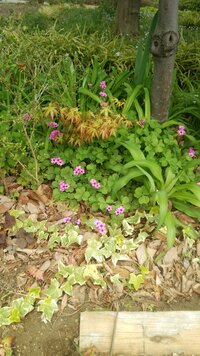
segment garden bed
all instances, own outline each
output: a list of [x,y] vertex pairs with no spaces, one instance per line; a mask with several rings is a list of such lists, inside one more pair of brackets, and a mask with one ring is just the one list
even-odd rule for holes
[[[129,259],[125,261],[121,260],[115,265],[110,258],[101,263],[96,261],[86,262],[85,258],[88,241],[99,235],[86,221],[99,217],[104,221],[108,216],[96,213],[85,213],[81,211],[73,211],[63,203],[53,203],[50,186],[41,186],[39,190],[25,190],[15,182],[10,183],[8,179],[6,185],[8,193],[19,192],[19,197],[15,200],[1,196],[0,210],[3,214],[1,220],[1,247],[0,251],[1,261],[1,306],[11,305],[12,301],[26,296],[29,290],[37,286],[41,287],[41,296],[50,284],[57,274],[60,262],[66,265],[73,265],[74,268],[96,266],[82,286],[75,283],[73,289],[73,293],[63,293],[57,300],[59,310],[54,313],[51,323],[44,324],[41,320],[41,312],[37,311],[37,300],[34,310],[18,323],[10,326],[1,326],[1,338],[10,337],[15,339],[14,348],[14,354],[25,356],[31,352],[32,356],[43,355],[78,355],[79,321],[81,311],[90,310],[112,310],[133,311],[200,310],[200,267],[198,261],[200,254],[200,244],[198,240],[191,243],[190,239],[184,238],[177,240],[174,246],[162,257],[160,257],[156,263],[156,259],[166,247],[166,236],[162,233],[154,235],[153,223],[149,222],[153,229],[147,228],[146,219],[141,211],[141,222],[131,226],[136,228],[133,237],[140,231],[150,230],[133,251],[128,253]],[[82,221],[79,232],[84,237],[80,245],[76,243],[67,243],[67,246],[62,246],[59,241],[54,242],[53,248],[49,248],[52,237],[50,232],[47,240],[39,239],[38,235],[42,229],[35,231],[34,226],[45,221],[45,226],[56,226],[63,231],[63,218],[67,215],[74,219],[78,218]],[[130,275],[140,276],[140,267],[146,264],[146,277],[130,284]],[[107,283],[103,287],[95,282],[94,278],[97,273]],[[182,214],[182,219],[198,227],[195,222]],[[23,218],[16,218],[20,211],[24,213]],[[33,224],[26,225],[27,219],[31,219]],[[19,220],[23,221],[25,228],[20,227]],[[13,321],[20,316],[13,313]],[[118,275],[116,283],[112,280]],[[15,229],[17,219],[19,227]],[[65,279],[59,277],[60,282]],[[132,236],[126,237],[130,240]]]

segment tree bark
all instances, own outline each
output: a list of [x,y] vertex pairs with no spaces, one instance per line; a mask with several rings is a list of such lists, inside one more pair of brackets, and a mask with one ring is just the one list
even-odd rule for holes
[[171,90],[173,73],[175,59],[177,46],[179,41],[178,28],[178,0],[159,0],[158,20],[156,28],[154,33],[152,37],[151,52],[153,54],[154,64],[154,69],[152,86],[151,95],[151,105],[152,117],[158,121],[163,122],[168,119],[168,113]]
[[117,34],[130,35],[134,35],[138,34],[139,30],[139,12],[140,10],[141,0],[118,0],[117,5],[116,26],[116,32]]

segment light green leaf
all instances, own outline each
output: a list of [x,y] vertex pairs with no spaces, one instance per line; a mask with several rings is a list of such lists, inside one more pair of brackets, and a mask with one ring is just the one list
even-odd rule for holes
[[40,230],[37,236],[39,240],[47,240],[49,235],[48,234],[47,232],[41,230],[41,232]]
[[162,170],[161,168],[155,161],[151,160],[144,159],[142,160],[135,160],[131,161],[126,164],[125,164],[123,169],[126,170],[131,168],[135,166],[138,167],[138,166],[141,168],[147,168],[156,179],[162,184],[164,183],[162,174]]
[[71,296],[72,296],[73,292],[73,287],[70,281],[67,281],[61,285],[61,290],[65,293]]
[[9,209],[9,215],[10,215],[16,218],[17,220],[17,218],[25,213],[25,211],[15,209],[11,209],[10,211]]
[[98,262],[103,262],[104,260],[104,256],[102,250],[101,252],[102,243],[98,241],[95,239],[91,239],[89,240],[88,241],[88,245],[86,249],[85,254],[86,262],[88,263],[93,258]]
[[[12,311],[12,315],[13,317],[19,315],[19,319],[20,319],[32,311],[34,308],[33,304],[34,304],[35,299],[31,296],[25,296],[27,297],[17,299],[13,301],[12,301],[11,305]],[[13,322],[17,322],[15,321],[13,320]],[[17,309],[17,313],[16,311]]]
[[59,261],[58,264],[58,273],[65,278],[67,278],[70,274],[72,271],[72,270],[71,266],[67,266],[62,263],[62,261]]
[[148,178],[150,185],[150,192],[155,192],[156,190],[155,184],[153,179],[151,175],[145,170],[139,166],[136,165],[137,168]]
[[181,191],[181,190],[185,191],[188,190],[192,192],[196,198],[200,203],[200,186],[199,186],[195,183],[186,183],[188,184],[184,184],[178,185],[175,187],[176,191]]
[[60,244],[60,237],[58,233],[59,232],[56,232],[52,234],[48,242],[48,245],[50,249],[53,249],[59,242]]
[[30,296],[36,299],[37,298],[39,298],[41,290],[41,288],[40,287],[37,287],[29,289],[28,294]]
[[110,279],[113,284],[116,284],[121,285],[122,283],[120,280],[120,275],[118,274],[116,274],[112,276],[111,275]]
[[144,276],[141,274],[136,275],[133,273],[131,273],[130,276],[128,283],[129,285],[133,285],[136,291],[137,290],[140,288],[140,287],[143,282],[144,284]]
[[125,186],[129,183],[129,181],[135,178],[143,175],[143,174],[140,170],[136,168],[132,168],[127,174],[119,178],[113,186],[112,193],[114,195]]
[[139,267],[142,274],[144,276],[149,274],[149,269],[145,266],[141,266]]
[[189,204],[179,201],[175,199],[172,200],[173,205],[176,209],[181,211],[186,214],[194,218],[197,218],[200,222],[200,212],[199,208],[197,208]]
[[186,191],[182,192],[180,191],[178,191],[171,194],[171,198],[173,198],[177,199],[181,201],[190,203],[195,206],[200,207],[200,200],[195,197],[194,194],[191,193]]
[[49,296],[43,300],[39,301],[37,310],[41,312],[42,312],[42,322],[43,320],[46,324],[49,320],[50,322],[52,317],[54,313],[54,312],[58,311],[57,301]]
[[123,261],[130,260],[130,258],[125,254],[115,252],[114,254],[113,252],[111,259],[114,265],[117,265],[118,260],[119,261]]
[[49,288],[44,291],[44,294],[54,299],[59,299],[59,298],[62,294],[62,292],[59,286],[59,281],[58,283],[57,279],[52,279]]
[[126,116],[130,110],[132,105],[133,105],[134,101],[134,100],[137,96],[141,90],[142,89],[142,85],[137,85],[133,90],[132,94],[130,95],[126,101],[126,105],[125,103],[122,113],[122,114]]
[[175,241],[176,235],[176,220],[175,218],[170,211],[168,211],[165,220],[165,224],[167,228],[167,244],[168,248],[174,247],[173,246]]
[[143,153],[140,149],[138,145],[138,144],[134,143],[136,142],[130,141],[126,141],[126,142],[121,144],[129,151],[132,156],[134,160],[138,161],[143,160],[145,160],[145,157]]
[[8,325],[12,323],[10,321],[9,318],[10,317],[12,308],[10,307],[4,307],[0,308],[0,327],[4,325]]
[[91,278],[93,280],[99,279],[100,274],[99,273],[98,268],[97,270],[97,265],[93,264],[89,264],[91,265],[88,265],[84,268],[83,277],[87,279],[87,278]]
[[122,224],[124,231],[125,236],[129,236],[132,235],[132,234],[134,230],[133,226],[132,226],[128,223],[126,219],[123,219]]
[[159,205],[159,219],[157,228],[159,229],[163,224],[165,220],[168,210],[168,196],[166,191],[165,190],[161,190],[156,193],[158,205]]

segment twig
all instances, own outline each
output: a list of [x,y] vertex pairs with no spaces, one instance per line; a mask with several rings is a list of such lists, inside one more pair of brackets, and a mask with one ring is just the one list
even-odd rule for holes
[[113,329],[111,343],[109,352],[109,356],[112,356],[113,354],[114,345],[116,333],[116,330],[118,318],[118,311],[117,311],[115,316]]

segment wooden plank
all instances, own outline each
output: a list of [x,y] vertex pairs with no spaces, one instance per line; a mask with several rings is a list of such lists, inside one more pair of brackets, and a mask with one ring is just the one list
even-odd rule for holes
[[[117,317],[115,334],[113,346],[113,355],[116,353],[124,355],[139,356],[147,355],[158,356],[169,355],[173,353],[184,353],[184,356],[193,354],[196,356],[200,355],[200,311],[168,311],[166,312],[119,312]],[[105,353],[109,353],[116,317],[116,312],[81,312],[80,329],[80,352],[93,346],[100,352]]]

